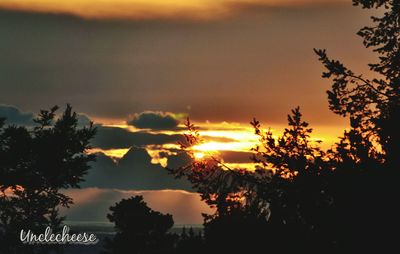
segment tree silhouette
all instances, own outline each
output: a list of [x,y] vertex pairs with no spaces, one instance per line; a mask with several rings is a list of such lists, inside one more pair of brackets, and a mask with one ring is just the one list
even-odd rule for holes
[[168,233],[174,223],[171,215],[167,214],[165,215],[159,212],[155,211],[148,207],[144,201],[142,196],[136,196],[128,199],[123,199],[110,208],[111,213],[107,215],[108,219],[115,224],[116,234],[112,240],[108,240],[105,247],[106,249],[105,253],[119,254],[130,253],[149,253],[153,254],[160,253],[172,253],[175,241],[175,236]]
[[400,117],[400,100],[399,96],[400,92],[400,3],[397,1],[389,1],[353,0],[354,5],[360,5],[364,8],[384,8],[384,13],[382,17],[372,17],[375,26],[362,28],[358,33],[363,39],[365,47],[370,48],[379,55],[379,63],[369,64],[370,70],[376,73],[376,78],[371,79],[365,78],[361,75],[356,74],[344,66],[341,62],[328,58],[325,50],[315,50],[321,61],[328,70],[322,74],[324,78],[331,78],[334,82],[331,89],[328,93],[329,102],[331,110],[336,113],[343,116],[349,116],[353,130],[361,134],[363,138],[375,142],[380,145],[382,151],[385,155],[385,164],[392,168],[394,166],[398,166],[400,162],[398,156],[400,149],[400,133],[396,127],[396,123]]
[[331,110],[339,115],[348,116],[350,120],[351,130],[345,133],[341,140],[331,152],[332,161],[335,165],[337,179],[335,190],[338,200],[343,202],[341,209],[347,211],[349,222],[352,226],[345,233],[350,233],[345,240],[347,246],[352,246],[358,250],[363,248],[368,251],[394,248],[399,249],[393,244],[396,240],[392,233],[399,221],[397,214],[400,212],[397,203],[399,192],[398,186],[400,160],[399,156],[400,148],[400,134],[397,127],[400,116],[400,1],[354,0],[353,4],[370,9],[374,8],[382,9],[383,17],[372,17],[373,26],[362,28],[357,34],[363,38],[364,47],[371,48],[379,55],[379,61],[368,65],[376,77],[371,79],[366,78],[362,75],[356,74],[347,68],[340,62],[329,58],[324,50],[315,50],[320,60],[328,70],[322,74],[324,78],[332,79],[333,83],[332,87],[328,92],[328,97]]
[[20,245],[19,234],[21,229],[30,230],[41,234],[47,226],[51,226],[53,230],[58,230],[64,218],[59,215],[58,207],[68,207],[72,202],[71,198],[63,194],[60,190],[79,187],[79,184],[90,167],[88,163],[95,160],[95,156],[86,154],[86,150],[90,148],[89,143],[96,131],[92,124],[86,127],[78,128],[77,115],[68,104],[61,117],[55,118],[58,107],[54,107],[50,110],[42,110],[34,121],[36,125],[31,128],[4,124],[4,119],[0,120],[0,253],[44,253],[50,246],[40,246]]
[[393,248],[398,249],[394,233],[399,222],[398,195],[400,136],[398,128],[400,99],[400,1],[354,0],[354,5],[360,5],[364,8],[384,8],[383,17],[371,17],[376,26],[362,28],[358,34],[364,38],[364,46],[371,47],[380,55],[378,63],[369,65],[372,71],[377,73],[378,78],[368,79],[351,71],[338,61],[329,59],[325,50],[314,50],[327,70],[322,76],[333,80],[332,88],[327,92],[331,111],[350,119],[350,128],[329,151],[322,151],[318,141],[310,141],[312,130],[302,118],[299,108],[294,109],[288,117],[289,128],[285,129],[281,137],[276,138],[270,130],[263,131],[258,121],[254,119],[251,123],[260,139],[260,144],[253,149],[254,154],[252,158],[256,166],[255,172],[229,168],[214,154],[199,160],[194,157],[190,147],[202,142],[197,129],[189,120],[186,124],[189,131],[182,149],[193,157],[193,163],[184,167],[169,170],[177,177],[186,177],[209,205],[217,209],[213,215],[205,215],[205,242],[208,248],[223,248],[231,253],[262,249],[290,253],[297,251],[341,253],[345,252],[376,251]]

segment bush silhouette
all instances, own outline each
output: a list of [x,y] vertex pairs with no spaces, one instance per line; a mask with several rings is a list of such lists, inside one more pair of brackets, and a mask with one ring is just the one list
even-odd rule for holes
[[105,253],[119,254],[130,253],[149,253],[153,254],[160,253],[172,253],[176,236],[168,233],[174,223],[171,215],[167,214],[165,215],[159,212],[153,211],[143,200],[143,196],[136,196],[128,199],[123,199],[110,208],[111,213],[107,215],[108,220],[114,223],[117,232],[113,239],[107,241]]

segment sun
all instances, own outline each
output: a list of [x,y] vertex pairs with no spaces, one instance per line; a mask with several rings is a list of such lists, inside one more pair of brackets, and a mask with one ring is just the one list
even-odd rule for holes
[[193,147],[192,148],[194,158],[198,160],[202,160],[207,158],[210,157],[215,156],[221,151],[225,150],[222,143],[214,142],[207,142],[195,146]]
[[204,158],[205,156],[206,155],[202,152],[195,152],[194,155],[195,159],[199,159],[200,160]]
[[218,146],[214,146],[214,145],[207,143],[205,143],[200,145],[192,147],[192,153],[195,160],[205,160],[219,155],[220,151],[221,151]]

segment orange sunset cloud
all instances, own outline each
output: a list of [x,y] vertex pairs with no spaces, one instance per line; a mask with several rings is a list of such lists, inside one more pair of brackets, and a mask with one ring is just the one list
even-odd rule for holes
[[239,10],[241,6],[255,6],[259,5],[268,7],[308,5],[313,4],[336,3],[344,0],[327,0],[323,1],[319,0],[155,0],[151,1],[145,0],[69,0],[65,1],[41,0],[2,0],[0,3],[0,9],[4,9],[45,13],[68,14],[77,16],[88,19],[165,19],[172,18],[209,19],[229,16]]

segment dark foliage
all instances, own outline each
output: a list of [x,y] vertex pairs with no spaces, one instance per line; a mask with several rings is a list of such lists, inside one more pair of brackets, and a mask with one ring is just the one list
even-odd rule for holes
[[19,238],[20,229],[30,229],[34,232],[43,232],[46,227],[50,226],[55,230],[59,228],[64,218],[59,215],[59,207],[67,207],[72,203],[72,199],[61,193],[60,189],[77,188],[90,167],[88,163],[95,160],[95,156],[86,154],[86,150],[90,148],[89,143],[96,131],[92,125],[82,128],[78,128],[77,121],[77,115],[68,104],[61,118],[56,119],[56,112],[59,107],[53,107],[50,111],[42,110],[35,120],[36,125],[32,128],[11,125],[5,126],[4,121],[0,120],[0,253],[45,253],[50,246],[35,246],[21,245]]
[[108,240],[106,244],[106,251],[103,253],[122,254],[126,253],[133,254],[137,253],[150,254],[157,254],[172,253],[176,237],[176,236],[168,233],[174,223],[171,215],[167,214],[165,215],[159,212],[155,211],[148,207],[144,201],[142,196],[137,196],[127,199],[123,199],[110,208],[111,213],[107,215],[108,219],[115,224],[116,234],[112,240]]

